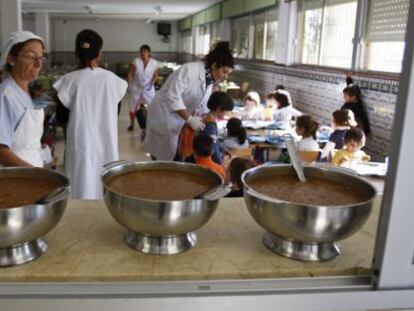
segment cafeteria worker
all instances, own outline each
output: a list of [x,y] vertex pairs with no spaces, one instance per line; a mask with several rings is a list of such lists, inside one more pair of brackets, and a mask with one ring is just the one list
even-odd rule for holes
[[2,70],[5,75],[5,79],[0,85],[0,166],[21,167],[43,167],[43,162],[41,154],[41,138],[43,133],[44,109],[36,109],[29,94],[29,83],[37,79],[42,66],[44,58],[44,44],[42,38],[28,31],[14,31],[8,35],[2,48],[0,64]]
[[208,112],[207,106],[207,102],[212,92],[213,84],[226,80],[233,69],[234,65],[233,57],[229,47],[229,42],[218,42],[206,56],[203,61],[192,62],[183,65],[176,71],[170,75],[165,83],[156,95],[148,109],[147,120],[147,135],[145,141],[145,145],[147,150],[155,160],[173,160],[176,156],[179,134],[185,122],[196,131],[202,130],[204,126],[201,115]]

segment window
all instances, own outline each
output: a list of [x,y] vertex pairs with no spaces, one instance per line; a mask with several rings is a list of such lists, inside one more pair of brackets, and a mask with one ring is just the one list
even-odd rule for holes
[[263,13],[253,15],[254,29],[254,58],[257,59],[270,60],[274,61],[276,58],[276,45],[278,25],[277,18],[277,11],[278,10],[274,9]]
[[240,58],[248,58],[249,42],[249,35],[250,21],[248,16],[244,17],[235,19],[231,21],[231,34],[233,45],[234,56]]
[[181,33],[182,42],[182,46],[180,48],[182,52],[187,53],[192,53],[192,44],[193,42],[191,29]]
[[404,41],[409,5],[409,0],[370,0],[368,8],[368,18],[367,27],[363,42],[363,46],[362,69],[371,70],[393,72],[401,72],[403,55],[405,46]]
[[350,68],[352,64],[353,42],[355,27],[357,8],[357,0],[311,0],[309,1],[302,1],[302,7],[299,18],[301,24],[299,28],[299,36],[301,44],[300,49],[301,53],[300,57],[301,63],[306,64]]
[[202,25],[197,27],[196,30],[196,55],[204,55],[208,54],[210,45],[210,24],[205,24],[207,25]]

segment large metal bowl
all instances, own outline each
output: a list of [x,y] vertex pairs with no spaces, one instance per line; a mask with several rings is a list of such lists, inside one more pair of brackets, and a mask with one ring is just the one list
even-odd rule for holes
[[[165,255],[177,254],[190,248],[196,244],[197,237],[194,232],[206,223],[212,216],[216,209],[220,197],[225,196],[230,190],[229,185],[223,185],[223,181],[219,175],[208,169],[193,164],[174,162],[151,161],[153,162],[124,162],[109,164],[102,174],[102,179],[104,190],[104,200],[110,213],[117,222],[127,229],[124,237],[127,244],[131,248],[145,253]],[[180,201],[160,201],[136,198],[124,195],[116,192],[107,187],[107,181],[112,177],[139,170],[156,170],[160,171],[171,170],[189,173],[211,181],[216,187],[200,198]]]
[[0,168],[0,178],[26,177],[31,178],[54,181],[58,182],[62,186],[56,194],[49,197],[41,204],[36,204],[19,207],[7,208],[0,209],[0,266],[12,266],[25,263],[33,260],[37,258],[46,251],[48,246],[43,237],[57,225],[64,212],[70,192],[70,184],[68,179],[64,176],[54,171],[40,168]]
[[295,175],[293,167],[289,165],[274,165],[254,168],[247,171],[241,176],[245,189],[244,197],[249,213],[257,223],[267,231],[263,237],[264,244],[275,253],[295,259],[307,261],[323,261],[332,259],[339,254],[339,248],[335,242],[351,236],[365,223],[371,211],[376,192],[373,186],[356,176],[341,171],[311,166],[306,166],[304,170],[306,177],[315,177],[350,186],[366,195],[368,199],[357,204],[342,206],[314,206],[288,202],[267,196],[251,188],[248,184],[258,178],[266,176]]

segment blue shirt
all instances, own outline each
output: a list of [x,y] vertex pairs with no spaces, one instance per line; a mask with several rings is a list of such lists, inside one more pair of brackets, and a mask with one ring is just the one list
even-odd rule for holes
[[4,145],[10,148],[12,147],[14,140],[15,132],[27,108],[33,108],[32,98],[25,92],[10,78],[6,78],[0,85],[0,145]]

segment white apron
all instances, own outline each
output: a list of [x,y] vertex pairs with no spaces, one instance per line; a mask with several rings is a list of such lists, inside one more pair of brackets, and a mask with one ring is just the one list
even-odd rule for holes
[[131,97],[130,108],[131,113],[136,111],[138,102],[144,103],[148,105],[150,104],[155,95],[155,90],[154,85],[151,85],[151,81],[157,68],[157,63],[154,59],[150,59],[146,67],[145,67],[143,62],[141,58],[136,58],[134,62],[136,69],[130,86],[129,87]]
[[100,175],[105,164],[119,159],[118,147],[117,110],[118,103],[125,94],[127,87],[127,82],[110,72],[101,68],[86,68],[66,74],[57,81],[54,86],[62,103],[70,110],[65,151],[65,172],[72,184],[72,199],[102,199],[102,187]]
[[44,111],[45,110],[41,109],[27,108],[15,132],[15,136],[11,150],[19,157],[30,164],[37,167],[44,167],[41,151],[41,140],[43,132]]
[[[158,160],[165,160],[169,161],[173,160],[176,154],[177,150],[179,135],[185,123],[185,122],[177,113],[168,111],[166,108],[167,102],[163,102],[160,94],[157,94],[154,98],[153,104],[148,108],[148,123],[151,124],[147,128],[147,134],[145,142],[148,152]],[[200,116],[208,111],[207,107],[207,103],[212,91],[213,85],[209,85],[205,90],[200,102],[193,102],[187,105],[187,111],[192,115],[196,115]],[[156,99],[160,100],[160,103],[155,104]]]

